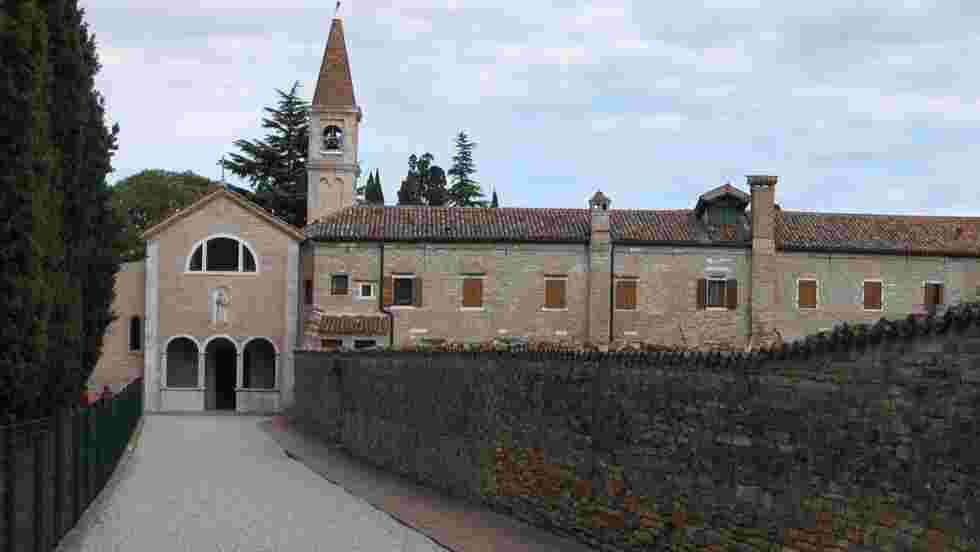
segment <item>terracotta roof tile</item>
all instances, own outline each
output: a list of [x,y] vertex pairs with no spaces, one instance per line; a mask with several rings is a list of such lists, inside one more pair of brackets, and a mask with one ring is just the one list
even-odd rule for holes
[[[356,206],[344,209],[306,227],[306,237],[320,241],[458,241],[545,242],[587,243],[591,234],[590,214],[587,209],[523,208],[480,208],[405,206]],[[790,250],[840,251],[980,256],[980,217],[946,217],[815,213],[777,211],[776,238],[778,248]],[[735,225],[707,225],[690,210],[609,210],[611,240],[620,244],[635,243],[751,247],[750,216],[740,215]]]
[[776,214],[776,243],[780,249],[799,250],[891,252],[927,255],[957,255],[980,256],[980,217],[954,217],[800,212],[779,210]]

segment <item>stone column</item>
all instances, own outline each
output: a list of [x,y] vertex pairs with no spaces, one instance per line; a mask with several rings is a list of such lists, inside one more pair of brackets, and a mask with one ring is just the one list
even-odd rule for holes
[[198,389],[204,389],[206,385],[205,377],[206,369],[206,352],[199,352],[198,371]]
[[236,389],[241,389],[243,386],[243,354],[236,352]]

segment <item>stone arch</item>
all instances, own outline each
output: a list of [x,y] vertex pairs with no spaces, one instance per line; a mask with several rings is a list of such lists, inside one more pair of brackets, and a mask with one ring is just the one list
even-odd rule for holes
[[242,387],[248,389],[276,389],[279,369],[279,352],[274,340],[263,336],[250,337],[242,346]]
[[[190,252],[186,259],[184,269],[185,273],[207,273],[206,254],[206,249],[205,244],[210,240],[218,238],[232,239],[240,243],[243,250],[241,256],[241,273],[259,274],[260,260],[253,245],[248,241],[236,235],[227,233],[214,233],[196,242],[190,247]],[[196,261],[195,257],[199,250],[202,254],[200,258],[201,270],[192,270],[192,264]],[[251,257],[251,264],[247,258],[249,254]]]
[[171,388],[195,388],[199,387],[198,361],[201,349],[199,343],[194,337],[187,335],[176,335],[169,338],[164,345],[164,386]]
[[203,343],[205,379],[205,409],[236,410],[237,405],[236,396],[240,383],[238,375],[239,371],[240,348],[238,342],[232,337],[226,334],[219,334],[208,337]]

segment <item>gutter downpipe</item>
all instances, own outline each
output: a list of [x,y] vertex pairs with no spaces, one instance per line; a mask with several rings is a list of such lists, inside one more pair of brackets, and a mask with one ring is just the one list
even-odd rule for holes
[[394,342],[393,338],[394,332],[394,320],[393,313],[384,306],[384,274],[383,270],[384,262],[384,241],[383,239],[379,242],[380,248],[379,275],[379,310],[388,316],[389,320],[389,347],[394,347]]

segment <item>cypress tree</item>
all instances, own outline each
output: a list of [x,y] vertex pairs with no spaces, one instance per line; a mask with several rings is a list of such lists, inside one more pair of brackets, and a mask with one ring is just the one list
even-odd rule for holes
[[498,198],[496,190],[494,190],[492,194],[492,198],[490,207],[493,208],[497,208],[499,205]]
[[97,362],[102,334],[111,317],[112,284],[118,267],[118,230],[109,205],[105,179],[117,132],[105,129],[103,101],[93,87],[98,65],[94,39],[90,37],[76,0],[6,2],[2,11],[0,69],[7,77],[0,86],[0,124],[12,141],[3,140],[0,197],[4,215],[12,224],[2,226],[4,248],[0,282],[0,302],[9,305],[0,324],[0,396],[0,419],[25,419],[48,415],[57,407],[77,403],[78,393]]

